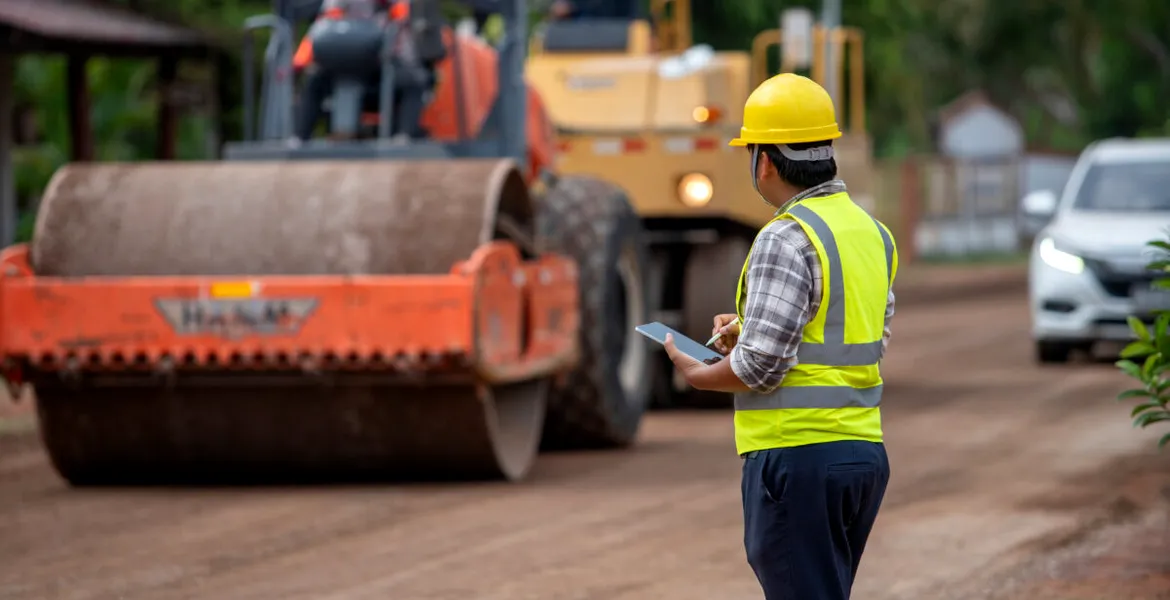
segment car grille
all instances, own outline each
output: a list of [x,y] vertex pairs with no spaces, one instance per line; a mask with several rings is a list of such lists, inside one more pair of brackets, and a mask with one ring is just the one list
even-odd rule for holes
[[1084,259],[1087,268],[1110,296],[1121,298],[1129,298],[1133,284],[1148,283],[1154,281],[1154,274],[1148,271],[1135,274],[1132,270],[1124,271],[1113,267],[1105,261],[1097,259]]

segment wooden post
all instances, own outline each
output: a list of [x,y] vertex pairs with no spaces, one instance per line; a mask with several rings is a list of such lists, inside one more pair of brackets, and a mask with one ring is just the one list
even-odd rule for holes
[[916,236],[920,217],[922,200],[922,190],[921,173],[919,161],[916,157],[908,157],[903,161],[901,177],[901,236],[904,240],[899,249],[899,258],[900,264],[910,264],[916,261],[917,255]]
[[72,140],[71,149],[71,160],[76,161],[93,161],[94,155],[93,136],[91,122],[91,108],[86,71],[88,57],[80,55],[70,54],[67,60],[67,82],[70,132]]
[[0,51],[0,246],[7,247],[15,242],[17,223],[17,203],[15,187],[15,176],[12,162],[13,132],[12,127],[14,119],[13,108],[13,98],[15,71],[15,55]]
[[241,139],[232,135],[233,131],[228,119],[233,115],[227,108],[233,106],[233,100],[239,100],[233,97],[231,85],[232,81],[229,76],[233,74],[231,61],[225,53],[214,50],[213,67],[215,82],[214,104],[215,108],[215,121],[217,129],[217,141],[216,152],[212,158],[222,159],[222,147],[224,142],[234,139]]
[[222,107],[219,96],[221,74],[214,55],[208,54],[205,59],[207,66],[209,79],[204,90],[206,102],[204,106],[204,115],[207,119],[207,132],[204,141],[204,159],[220,159],[220,148],[223,144],[220,134],[223,128],[221,124],[223,119],[221,113]]
[[158,107],[157,120],[156,157],[161,160],[173,160],[176,156],[176,148],[177,110],[175,109],[172,88],[177,76],[177,60],[170,56],[165,56],[158,59],[157,76],[156,86]]

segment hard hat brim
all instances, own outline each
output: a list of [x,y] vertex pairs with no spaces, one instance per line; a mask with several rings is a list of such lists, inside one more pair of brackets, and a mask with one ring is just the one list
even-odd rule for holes
[[811,135],[763,135],[756,137],[751,136],[734,138],[729,142],[728,146],[739,147],[745,147],[750,144],[770,144],[774,145],[783,144],[797,144],[802,143],[825,142],[840,138],[843,134],[839,129],[827,135],[822,132]]

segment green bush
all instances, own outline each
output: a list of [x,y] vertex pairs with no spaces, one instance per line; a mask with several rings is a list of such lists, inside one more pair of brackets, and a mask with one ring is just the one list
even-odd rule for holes
[[[1170,319],[1170,312],[1162,311],[1157,314],[1151,329],[1140,319],[1131,315],[1128,320],[1129,326],[1138,339],[1122,350],[1121,359],[1116,364],[1123,372],[1139,382],[1141,387],[1125,390],[1118,395],[1118,400],[1136,400],[1140,403],[1131,410],[1134,427],[1143,428],[1158,422],[1170,421]],[[1170,289],[1170,242],[1158,240],[1148,244],[1162,254],[1162,258],[1149,263],[1148,268],[1163,274],[1155,280],[1154,286],[1164,289]],[[1170,433],[1166,433],[1158,440],[1158,447],[1163,448],[1170,440]]]

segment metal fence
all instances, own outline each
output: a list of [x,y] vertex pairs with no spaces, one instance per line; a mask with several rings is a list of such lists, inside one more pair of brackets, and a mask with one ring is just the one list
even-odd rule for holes
[[947,256],[952,257],[1016,252],[1023,249],[1019,225],[1019,202],[1030,187],[1031,158],[1027,156],[985,160],[958,160],[934,156],[923,156],[878,162],[876,216],[891,227],[899,240],[900,254],[909,259],[916,257]]
[[960,161],[937,159],[920,165],[925,183],[915,240],[918,255],[945,255],[952,256],[1015,251],[1018,245],[1016,216],[1019,199],[1019,178],[1021,163],[1017,160]]

